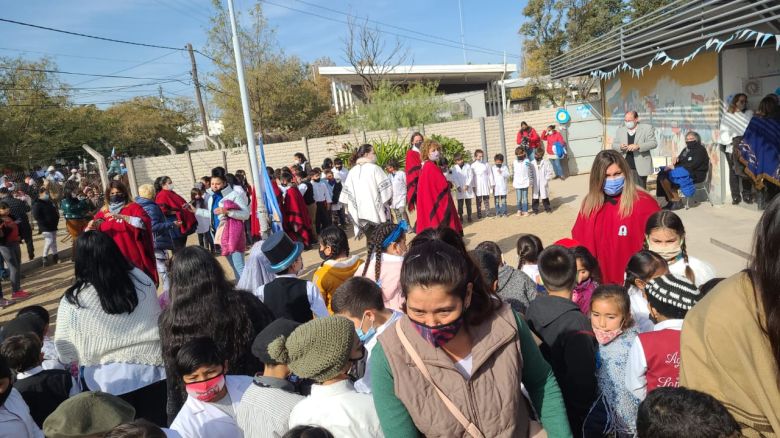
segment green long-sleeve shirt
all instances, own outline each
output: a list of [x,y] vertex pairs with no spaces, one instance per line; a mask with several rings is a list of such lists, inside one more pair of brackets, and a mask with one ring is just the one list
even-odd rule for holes
[[[568,438],[572,437],[562,396],[551,367],[544,359],[534,340],[527,323],[515,313],[517,322],[523,360],[522,381],[528,392],[534,406],[549,437],[560,438]],[[383,431],[386,438],[407,438],[420,436],[407,409],[394,393],[394,378],[388,361],[381,344],[377,343],[371,354],[371,373],[373,398]]]

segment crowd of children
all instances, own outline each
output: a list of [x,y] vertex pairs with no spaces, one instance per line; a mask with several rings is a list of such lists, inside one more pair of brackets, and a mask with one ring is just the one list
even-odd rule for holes
[[[170,261],[170,298],[157,302],[150,278],[126,263],[76,262],[76,281],[60,303],[55,338],[49,339],[49,313],[41,306],[27,306],[0,330],[0,437],[275,437],[535,436],[543,428],[549,436],[562,437],[736,437],[742,426],[714,397],[680,386],[681,338],[685,318],[718,280],[711,265],[688,254],[682,220],[670,210],[652,214],[644,227],[645,247],[629,257],[622,285],[605,282],[598,259],[580,242],[566,237],[546,247],[536,234],[520,234],[516,241],[517,268],[508,263],[498,243],[478,241],[469,252],[461,235],[447,227],[429,228],[408,239],[409,176],[393,161],[387,165],[392,193],[389,220],[366,229],[367,254],[351,254],[340,185],[348,177],[340,160],[326,161],[320,170],[299,157],[296,165],[269,174],[284,217],[284,229],[255,244],[237,285],[230,284],[214,258],[210,222],[198,223],[199,246],[181,249]],[[494,195],[494,216],[507,216],[506,200],[510,170],[500,153],[489,167],[478,150],[471,165],[457,155],[451,171],[459,213],[471,219],[471,199],[476,198],[477,219],[490,216],[490,195]],[[550,211],[548,182],[555,173],[542,148],[520,147],[516,151],[512,169],[520,216],[543,209]],[[322,263],[304,280],[303,250],[317,246]],[[112,246],[100,232],[91,231],[77,244],[81,255],[89,244]],[[204,208],[206,192],[196,187],[190,201],[195,210]],[[542,136],[560,157],[554,130]]]

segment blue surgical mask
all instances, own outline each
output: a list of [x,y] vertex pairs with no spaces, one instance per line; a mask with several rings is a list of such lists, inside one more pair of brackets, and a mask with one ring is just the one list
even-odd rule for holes
[[362,331],[363,322],[365,318],[365,313],[361,319],[360,326],[356,330],[357,335],[360,341],[364,344],[372,339],[376,335],[376,330],[373,325],[373,321],[370,321],[371,325],[369,329],[365,332]]
[[624,187],[625,177],[621,175],[621,176],[614,178],[607,178],[604,183],[603,189],[605,194],[609,196],[615,196],[621,193]]

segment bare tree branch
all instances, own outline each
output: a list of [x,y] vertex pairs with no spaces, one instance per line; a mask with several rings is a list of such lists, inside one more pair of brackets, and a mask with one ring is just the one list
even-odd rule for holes
[[377,27],[370,27],[367,19],[361,22],[356,22],[355,18],[350,16],[348,20],[348,33],[345,42],[344,53],[346,61],[350,64],[361,79],[363,92],[366,98],[370,99],[371,93],[378,88],[383,76],[409,60],[410,56],[408,48],[397,38],[392,46],[388,47],[386,42],[383,38],[382,33]]

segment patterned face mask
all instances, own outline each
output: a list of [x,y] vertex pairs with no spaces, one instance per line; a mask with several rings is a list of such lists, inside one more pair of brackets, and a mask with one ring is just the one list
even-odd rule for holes
[[431,327],[410,319],[419,334],[436,348],[439,348],[447,343],[454,338],[462,326],[463,324],[463,313],[457,319],[449,323]]
[[621,334],[623,333],[623,329],[611,330],[604,330],[593,327],[593,331],[595,336],[597,340],[600,345],[605,345],[611,342]]

